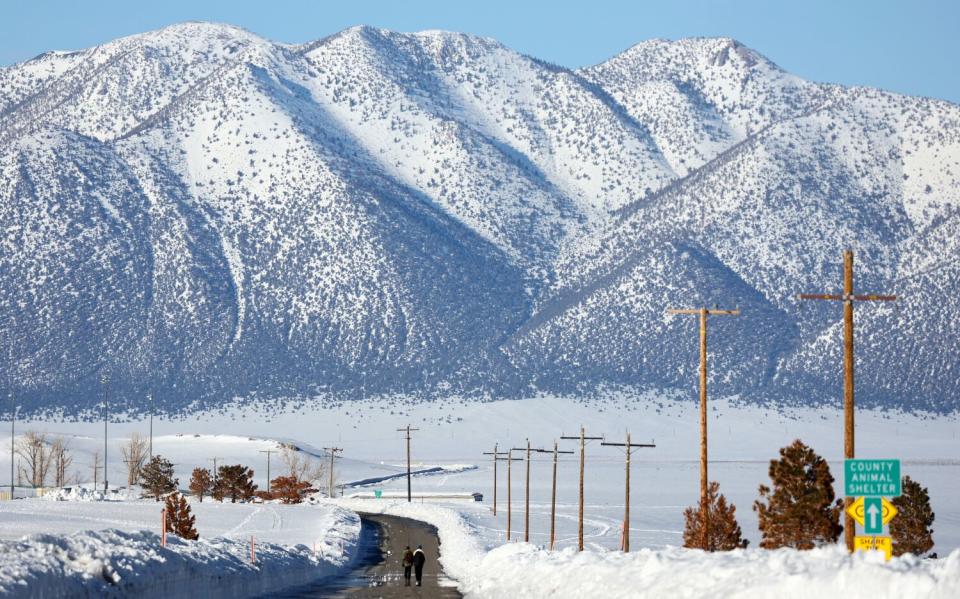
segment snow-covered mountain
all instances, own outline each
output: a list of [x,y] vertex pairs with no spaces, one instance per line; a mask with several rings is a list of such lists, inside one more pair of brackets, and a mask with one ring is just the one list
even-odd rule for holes
[[476,393],[520,397],[539,392],[586,392],[607,385],[689,391],[695,381],[696,331],[693,318],[665,317],[666,307],[739,305],[744,315],[711,321],[711,365],[715,392],[764,402],[817,403],[835,400],[840,389],[839,305],[797,305],[796,292],[839,289],[841,249],[857,250],[857,288],[902,295],[897,304],[864,306],[857,312],[860,402],[939,410],[958,409],[960,286],[960,107],[947,102],[803,81],[731,39],[646,41],[599,65],[575,72],[519,54],[490,39],[437,31],[404,34],[360,26],[305,45],[278,44],[231,26],[188,22],[77,52],[52,52],[0,71],[0,384],[38,409],[84,410],[101,401],[103,375],[113,400],[135,410],[149,391],[167,411],[209,408],[240,398],[249,401],[333,393],[348,395]]

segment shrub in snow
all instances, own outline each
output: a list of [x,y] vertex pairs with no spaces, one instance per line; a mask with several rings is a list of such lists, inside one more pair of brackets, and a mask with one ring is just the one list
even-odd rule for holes
[[798,439],[780,450],[781,459],[771,460],[769,471],[773,490],[765,485],[759,487],[760,498],[754,504],[754,510],[758,513],[759,527],[762,534],[761,547],[769,549],[784,547],[806,550],[822,545],[836,542],[843,528],[838,521],[843,508],[842,501],[835,498],[832,476],[827,462],[813,450]]
[[239,500],[248,501],[254,497],[257,487],[253,482],[254,470],[238,464],[230,466],[221,466],[218,470],[217,480],[213,492],[213,497],[219,501],[229,498],[232,504]]
[[143,468],[141,472],[141,476],[142,486],[148,497],[154,497],[158,502],[163,495],[177,490],[178,480],[173,477],[173,466],[170,461],[159,455],[155,455]]
[[197,540],[199,536],[195,526],[195,516],[192,515],[192,511],[185,497],[179,493],[172,493],[166,497],[166,530],[186,540]]
[[891,521],[889,526],[893,544],[893,553],[898,556],[909,553],[919,556],[927,554],[934,546],[932,526],[935,516],[930,504],[930,500],[928,490],[906,475],[902,480],[902,495],[894,498],[892,502],[898,510],[898,515]]
[[316,491],[309,482],[298,480],[291,476],[281,476],[271,480],[271,499],[280,499],[282,503],[289,504],[294,504],[301,503],[304,497],[308,494]]
[[[702,549],[708,551],[726,551],[746,547],[748,542],[742,538],[742,532],[735,515],[736,507],[732,504],[728,504],[724,495],[718,493],[719,487],[718,482],[711,482],[708,487],[708,493],[705,504],[701,501],[696,508],[692,507],[686,509],[684,513],[685,523],[683,535],[684,547]],[[703,533],[704,509],[708,518],[707,535],[705,539]]]
[[197,497],[200,502],[202,502],[204,495],[208,495],[212,492],[214,484],[211,473],[209,469],[197,467],[193,470],[189,485],[189,489],[192,494]]

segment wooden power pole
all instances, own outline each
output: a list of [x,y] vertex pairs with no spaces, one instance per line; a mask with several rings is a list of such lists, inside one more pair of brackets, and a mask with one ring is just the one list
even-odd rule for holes
[[108,387],[109,379],[104,375],[101,379],[103,386],[104,399],[103,403],[104,429],[104,494],[108,493],[108,477],[107,464],[108,442],[108,403],[109,399],[108,394]]
[[[14,470],[15,456],[15,424],[19,407],[11,405],[11,463],[10,484],[10,499],[13,500],[15,495],[15,474]],[[11,395],[11,404],[13,401]],[[94,487],[96,487],[96,483],[94,483]]]
[[411,470],[411,432],[420,430],[413,427],[412,429],[409,424],[403,429],[396,429],[400,432],[405,432],[407,461],[407,495],[408,503],[412,502]]
[[214,487],[216,487],[217,481],[218,471],[217,464],[219,459],[222,459],[218,457],[213,457],[208,459],[214,463],[213,472]]
[[561,436],[561,439],[568,440],[579,440],[580,450],[579,498],[578,521],[578,551],[584,551],[584,482],[585,460],[585,451],[586,441],[591,440],[601,440],[602,442],[603,437],[586,437],[585,430],[581,425],[579,436]]
[[[336,454],[343,451],[343,448],[333,447],[322,448],[329,453],[330,460],[329,471],[329,475],[328,494],[330,498],[335,498],[334,470],[334,462],[337,457]],[[408,477],[409,475],[409,444],[408,446]],[[408,496],[409,494],[409,484],[408,486]]]
[[552,482],[551,505],[551,517],[550,532],[549,549],[553,551],[555,543],[556,498],[557,482],[557,472],[558,454],[573,454],[573,451],[559,451],[557,442],[554,440],[554,447],[552,451],[541,449],[536,450],[541,453],[553,453],[552,468]]
[[630,547],[629,529],[630,523],[630,484],[631,462],[631,456],[635,448],[652,448],[657,446],[654,444],[638,444],[632,443],[630,434],[628,431],[625,443],[608,442],[604,441],[600,443],[603,446],[610,446],[623,447],[626,457],[625,499],[625,506],[623,526],[623,533],[622,550],[629,553]]
[[512,461],[519,461],[523,458],[513,458],[512,450],[501,454],[502,455],[506,455],[508,457],[496,457],[495,459],[499,461],[507,461],[507,527],[506,531],[507,537],[507,541],[511,541],[512,521]]
[[529,543],[529,522],[530,478],[530,474],[531,452],[534,451],[538,452],[543,451],[541,448],[532,449],[529,439],[526,440],[526,448],[512,448],[516,451],[526,451],[526,470],[525,493],[525,524],[524,541]]
[[701,528],[701,540],[703,549],[708,550],[709,529],[708,498],[708,448],[707,423],[707,317],[714,315],[724,315],[739,316],[740,310],[727,310],[701,308],[697,309],[669,309],[668,314],[693,314],[699,316],[700,347],[699,392],[700,410],[700,511],[702,519]]
[[259,453],[265,453],[267,456],[267,493],[271,493],[270,461],[271,454],[275,452],[275,450],[260,450]]
[[483,455],[489,455],[493,456],[493,516],[497,515],[497,462],[500,457],[508,454],[504,452],[498,452],[498,445],[496,442],[493,449],[493,452],[484,452]]
[[[799,294],[799,300],[821,300],[842,301],[844,305],[844,457],[852,460],[855,456],[855,415],[854,378],[854,332],[853,309],[855,301],[894,301],[898,298],[894,295],[880,295],[872,294],[858,295],[853,292],[853,281],[854,257],[852,250],[846,250],[843,255],[844,263],[843,294]],[[854,552],[855,523],[847,511],[854,498],[845,497],[845,520],[844,533],[848,551]]]

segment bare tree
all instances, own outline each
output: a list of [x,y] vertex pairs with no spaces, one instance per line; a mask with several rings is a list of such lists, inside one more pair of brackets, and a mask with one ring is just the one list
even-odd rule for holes
[[288,447],[284,447],[281,457],[288,471],[288,476],[298,482],[304,482],[314,485],[322,480],[326,471],[323,461],[315,460],[310,454]]
[[55,482],[55,487],[64,487],[67,483],[67,470],[73,462],[73,456],[69,453],[67,442],[61,437],[57,437],[50,446],[50,451]]
[[101,467],[101,456],[99,450],[95,450],[92,455],[92,461],[93,483],[95,489],[98,483],[98,474]]
[[16,443],[16,452],[21,458],[22,467],[29,484],[34,487],[43,487],[46,482],[53,455],[48,446],[47,434],[34,431],[27,431]]
[[148,441],[141,435],[135,432],[131,436],[129,441],[121,447],[121,452],[127,468],[127,483],[128,487],[137,483],[140,478],[142,468],[148,457],[149,447]]

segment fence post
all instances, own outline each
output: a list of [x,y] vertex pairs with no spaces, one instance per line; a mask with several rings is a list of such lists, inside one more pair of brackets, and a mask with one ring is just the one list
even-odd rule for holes
[[166,546],[167,524],[167,511],[164,507],[161,512],[161,522],[162,526],[161,535],[161,546],[164,547]]
[[255,564],[255,536],[252,535],[251,538],[250,555],[252,565],[253,564]]

